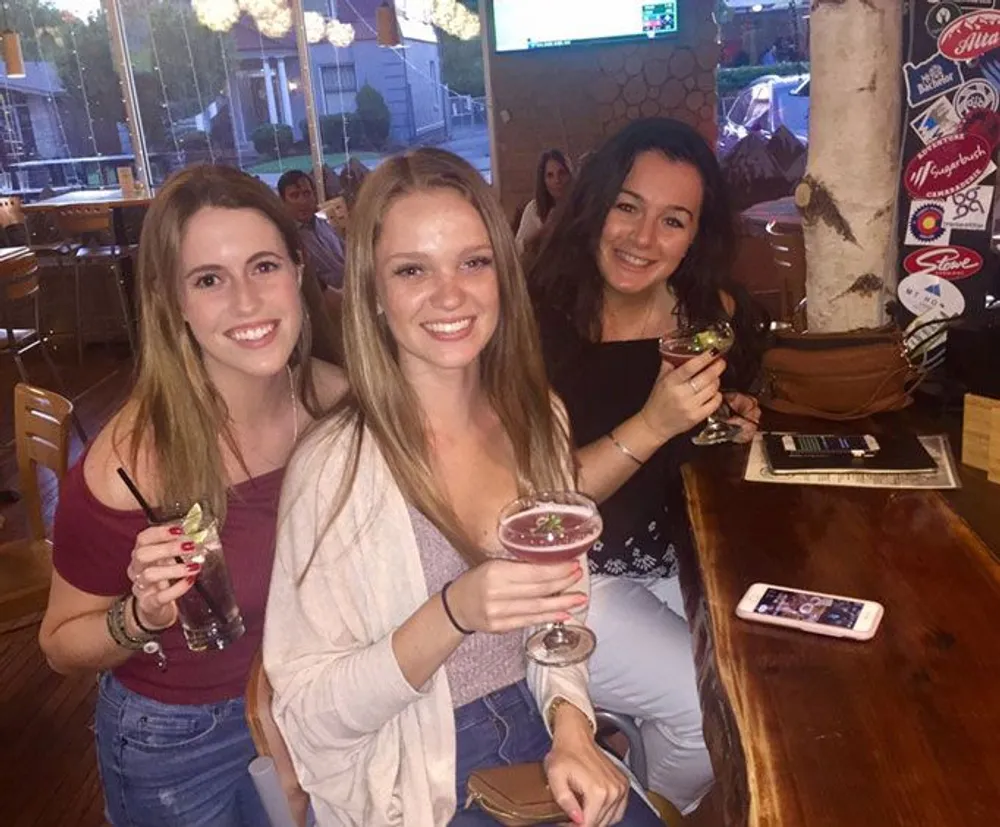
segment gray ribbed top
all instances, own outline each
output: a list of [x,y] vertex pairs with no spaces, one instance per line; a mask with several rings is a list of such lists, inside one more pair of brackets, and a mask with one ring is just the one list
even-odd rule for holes
[[[453,707],[459,707],[524,678],[525,674],[524,638],[521,630],[500,634],[478,633],[466,637],[444,664],[452,696]],[[468,564],[432,522],[411,505],[409,512],[427,583],[428,594],[432,595],[440,591],[444,584],[455,579],[468,569]]]

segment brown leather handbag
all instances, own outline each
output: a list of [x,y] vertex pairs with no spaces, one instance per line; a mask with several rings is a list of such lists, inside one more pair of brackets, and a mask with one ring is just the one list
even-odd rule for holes
[[470,776],[467,784],[468,794],[466,808],[475,804],[506,827],[527,827],[531,825],[564,822],[569,818],[551,795],[542,763],[534,762],[474,771]]
[[875,413],[902,409],[912,402],[911,393],[923,376],[907,359],[901,333],[895,326],[848,333],[818,334],[783,331],[775,333],[775,342],[764,354],[762,366],[763,387],[760,397],[761,404],[775,411],[834,420],[859,419]]

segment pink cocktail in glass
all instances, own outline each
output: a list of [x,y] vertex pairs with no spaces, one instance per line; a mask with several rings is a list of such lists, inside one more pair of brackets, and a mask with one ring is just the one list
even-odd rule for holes
[[[566,562],[586,553],[600,536],[603,524],[596,504],[588,498],[574,492],[545,492],[519,499],[507,505],[500,513],[498,532],[500,542],[512,555],[526,562],[548,564]],[[531,635],[525,646],[529,657],[539,663],[554,666],[570,665],[587,659],[597,643],[593,632],[582,626],[567,627],[560,621]]]

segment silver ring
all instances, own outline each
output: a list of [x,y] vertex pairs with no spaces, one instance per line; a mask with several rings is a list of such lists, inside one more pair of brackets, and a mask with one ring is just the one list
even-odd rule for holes
[[700,389],[695,383],[693,378],[689,380],[689,384],[694,394],[696,395],[699,393]]

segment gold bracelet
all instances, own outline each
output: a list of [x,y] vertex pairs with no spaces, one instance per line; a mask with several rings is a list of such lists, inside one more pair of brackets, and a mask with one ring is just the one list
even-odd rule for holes
[[607,435],[612,444],[623,454],[640,466],[644,464],[642,460],[638,457],[625,445],[616,438],[613,429]]

